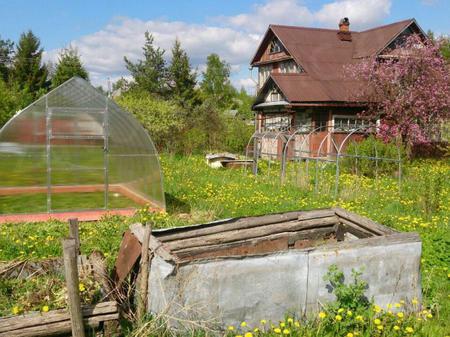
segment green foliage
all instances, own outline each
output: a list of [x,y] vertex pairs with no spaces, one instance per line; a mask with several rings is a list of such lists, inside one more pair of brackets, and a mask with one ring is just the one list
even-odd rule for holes
[[196,99],[198,100],[197,94],[195,90],[196,82],[196,73],[192,71],[188,55],[182,48],[178,39],[176,39],[172,51],[172,57],[170,65],[168,68],[168,85],[170,88],[170,97],[179,103],[182,107],[189,107],[196,103]]
[[[401,158],[404,159],[405,152],[402,147],[398,148],[395,143],[386,143],[372,135],[362,141],[358,142],[351,142],[348,146],[346,151],[349,156],[343,160],[343,165],[347,170],[370,177],[374,176],[377,171],[380,174],[392,174],[398,170],[398,163],[392,160],[397,160],[399,156],[399,150]],[[380,158],[380,160],[377,161],[372,158]],[[351,157],[353,156],[360,156],[364,158]],[[388,158],[388,160],[381,159],[382,158]]]
[[167,80],[167,71],[165,61],[163,57],[165,51],[163,49],[154,46],[154,37],[147,31],[145,34],[145,44],[143,48],[143,54],[144,58],[143,60],[139,60],[135,63],[131,62],[127,57],[123,57],[127,67],[133,77],[134,81],[133,85],[136,89],[148,92],[153,94],[164,95],[167,90],[166,82]]
[[0,128],[19,110],[30,103],[31,103],[32,99],[31,95],[25,91],[20,91],[15,84],[10,87],[8,87],[6,83],[0,78]]
[[219,55],[215,54],[210,54],[207,58],[206,71],[203,72],[203,79],[200,86],[204,97],[212,99],[216,102],[219,108],[230,108],[232,103],[232,98],[235,93],[235,90],[231,84],[230,79],[230,65],[220,59]]
[[116,99],[118,104],[135,116],[149,132],[152,139],[156,146],[160,150],[173,148],[173,143],[178,133],[183,129],[184,125],[183,111],[175,102],[155,97],[139,91],[132,91],[120,96]]
[[14,57],[14,61],[11,76],[12,76],[11,81],[16,84],[20,90],[24,90],[32,95],[34,99],[40,96],[46,89],[48,72],[46,66],[42,64],[42,56],[43,50],[40,46],[40,40],[30,31],[21,34]]
[[7,81],[9,77],[10,67],[11,66],[14,47],[14,42],[8,39],[4,40],[0,38],[0,79]]
[[52,78],[52,87],[54,88],[58,86],[73,77],[76,76],[80,77],[86,80],[89,80],[89,76],[81,61],[77,50],[71,47],[61,50],[55,72]]
[[364,293],[368,286],[367,282],[361,279],[362,272],[352,269],[352,282],[348,284],[345,283],[344,273],[335,265],[331,265],[327,273],[324,277],[324,281],[329,281],[332,292],[336,297],[336,301],[329,305],[330,307],[341,308],[347,308],[356,312],[356,311],[368,309],[370,304]]

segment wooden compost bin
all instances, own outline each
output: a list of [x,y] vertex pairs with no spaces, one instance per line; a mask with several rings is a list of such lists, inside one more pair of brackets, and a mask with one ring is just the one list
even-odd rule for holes
[[[421,299],[420,272],[421,241],[417,233],[400,233],[361,216],[338,208],[320,210],[291,212],[280,214],[225,220],[199,225],[153,231],[150,247],[154,252],[149,279],[149,311],[168,316],[170,325],[184,325],[194,321],[198,324],[223,326],[245,321],[255,325],[261,319],[277,321],[287,313],[300,314],[320,310],[320,305],[335,298],[323,278],[331,264],[335,264],[342,270],[348,279],[353,268],[364,271],[362,278],[368,282],[367,297],[374,298],[375,303],[382,306],[402,300]],[[131,231],[142,242],[142,226],[134,225]]]

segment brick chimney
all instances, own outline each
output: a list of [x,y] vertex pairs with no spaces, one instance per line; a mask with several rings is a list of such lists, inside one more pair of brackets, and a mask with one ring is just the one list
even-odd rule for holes
[[345,17],[339,21],[339,30],[337,34],[339,39],[342,41],[352,41],[352,38],[351,33],[349,30],[350,23],[348,18],[346,17]]

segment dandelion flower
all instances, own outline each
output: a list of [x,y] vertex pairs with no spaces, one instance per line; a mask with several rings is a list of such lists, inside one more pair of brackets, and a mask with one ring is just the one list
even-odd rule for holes
[[84,292],[86,289],[84,284],[83,283],[79,283],[79,290],[80,292]]
[[348,310],[347,312],[347,316],[352,317],[353,314],[352,311]]
[[400,330],[400,327],[396,325],[392,328],[396,331]]
[[264,319],[263,319],[259,322],[263,325],[264,325],[268,322]]
[[246,332],[248,333],[245,333],[244,337],[253,337],[253,334],[250,332]]
[[357,321],[359,321],[363,322],[364,321],[363,316],[359,315],[357,315],[356,318]]
[[374,320],[374,322],[376,325],[380,325],[381,324],[381,320],[377,318],[377,319]]
[[46,305],[44,305],[41,310],[43,312],[48,312],[49,311],[49,307]]
[[336,315],[335,317],[336,321],[340,322],[342,320],[342,316],[340,315]]
[[258,333],[260,331],[259,328],[254,328],[253,332],[254,331],[256,333]]
[[412,301],[413,306],[414,305],[417,305],[418,303],[417,297],[416,299],[415,297]]
[[395,307],[398,308],[402,307],[401,306],[401,304],[399,303],[395,303]]
[[20,308],[18,306],[14,306],[12,309],[12,313],[15,315],[19,314],[20,312]]
[[404,317],[404,313],[402,312],[398,312],[397,315],[397,317],[402,318]]
[[354,334],[350,332],[348,333],[347,333],[346,337],[354,337]]
[[338,308],[338,313],[341,313],[345,311],[343,310],[345,309],[341,308],[339,310]]
[[284,329],[283,332],[284,335],[289,335],[290,334],[290,330],[288,329]]
[[382,329],[383,331],[383,326],[382,325],[378,325],[377,328],[377,329],[381,331]]
[[300,323],[297,321],[295,321],[294,325],[296,326],[294,327],[298,327],[296,328],[300,327]]
[[406,327],[405,332],[408,333],[409,333],[409,334],[414,332],[414,329],[411,327]]
[[244,321],[242,322],[241,322],[240,326],[242,327],[246,327],[247,325],[248,324]]
[[280,327],[284,328],[286,325],[284,322],[281,322],[280,325]]
[[275,333],[280,334],[281,334],[281,329],[279,328],[275,328],[274,331]]
[[428,313],[427,316],[427,318],[431,318],[434,316],[430,313]]
[[318,316],[320,316],[318,317],[322,319],[326,317],[326,313],[324,312],[320,312]]
[[375,305],[373,309],[375,313],[376,312],[377,313],[381,312],[381,307],[380,307],[377,305]]
[[227,330],[228,328],[228,331],[234,331],[235,329],[235,327],[233,326],[228,326]]

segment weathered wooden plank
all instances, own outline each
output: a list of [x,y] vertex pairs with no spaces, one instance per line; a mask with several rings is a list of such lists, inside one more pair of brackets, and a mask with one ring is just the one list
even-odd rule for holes
[[[284,232],[267,236],[231,242],[214,245],[186,248],[174,251],[181,259],[205,257],[206,256],[223,256],[238,255],[257,254],[269,252],[269,250],[265,250],[268,247],[267,242],[277,242],[272,248],[272,252],[286,250],[297,241],[307,239],[316,240],[324,237],[329,234],[334,233],[334,225],[330,225],[326,227],[303,230],[299,232]],[[263,252],[257,250],[258,245],[264,246]],[[284,240],[285,242],[284,247],[279,240]],[[240,253],[238,247],[245,247]],[[226,250],[233,250],[233,253],[227,253]],[[221,252],[224,254],[218,254],[215,252]]]
[[[16,330],[25,327],[30,327],[70,320],[70,316],[67,309],[60,309],[58,310],[53,310],[47,313],[34,313],[21,316],[15,316],[3,318],[0,318],[0,333]],[[102,302],[95,305],[83,306],[82,309],[82,313],[85,318],[101,315],[109,314],[118,312],[118,307],[117,302],[113,301],[108,302]]]
[[372,232],[367,230],[351,221],[348,220],[344,218],[340,218],[340,222],[342,223],[345,230],[346,231],[358,237],[359,238],[365,238],[372,237],[377,234],[375,234]]
[[139,241],[136,236],[132,234],[130,230],[126,230],[123,236],[122,240],[117,257],[112,275],[116,287],[120,286],[132,269],[139,257],[141,253],[141,245]]
[[185,227],[177,230],[163,231],[159,232],[155,230],[154,235],[163,243],[171,241],[191,238],[224,232],[261,226],[271,224],[286,222],[294,220],[304,220],[334,216],[335,212],[329,209],[325,209],[323,210],[301,211],[288,212],[281,214],[274,214],[262,216],[250,217],[234,219],[227,221],[223,223],[192,226]]
[[388,227],[382,225],[374,221],[362,216],[345,210],[341,208],[333,208],[333,209],[338,217],[346,219],[367,230],[378,235],[393,234],[398,232]]
[[[0,337],[34,337],[49,336],[65,334],[71,333],[72,329],[70,320],[66,320],[42,325],[21,328],[21,329],[0,333]],[[90,328],[97,328],[101,322],[119,319],[119,313],[110,313],[112,314],[107,314],[90,317],[83,320],[83,325]]]
[[307,220],[300,220],[274,224],[230,231],[202,236],[197,238],[192,238],[181,240],[166,242],[165,244],[169,250],[174,251],[185,248],[213,245],[223,243],[255,238],[285,232],[291,232],[318,227],[324,227],[337,224],[339,222],[337,216],[329,216],[331,217],[318,218]]
[[[163,244],[156,238],[152,235],[150,238],[149,248],[157,255],[167,261],[177,262],[178,258],[169,251],[164,244]],[[136,237],[141,244],[143,242],[144,234],[144,228],[141,224],[137,223],[130,226],[131,231]]]

